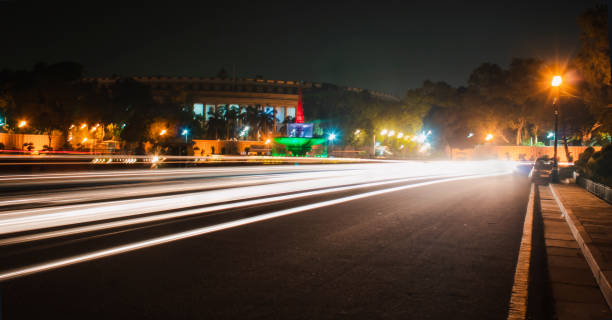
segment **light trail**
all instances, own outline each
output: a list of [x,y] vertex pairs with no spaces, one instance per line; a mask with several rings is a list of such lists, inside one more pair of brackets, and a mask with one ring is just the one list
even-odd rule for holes
[[[158,182],[151,182],[141,183],[137,186],[129,185],[121,186],[117,186],[111,189],[80,190],[60,191],[53,194],[34,197],[30,195],[25,195],[15,196],[6,200],[0,201],[0,207],[5,206],[22,203],[47,203],[51,202],[55,203],[84,202],[98,200],[108,200],[115,198],[119,195],[123,198],[140,196],[147,197],[176,192],[184,193],[190,191],[204,191],[204,189],[215,189],[273,183],[293,181],[298,179],[309,180],[317,179],[331,176],[329,172],[295,172],[290,174],[276,175],[277,174],[257,175],[257,181],[253,181],[252,175],[244,176],[234,176],[214,178],[205,177],[192,179],[188,182],[182,181],[163,181],[162,185]],[[337,176],[341,173],[335,172]]]
[[[73,224],[86,223],[110,219],[114,219],[165,211],[174,211],[191,207],[200,207],[217,203],[242,200],[249,198],[264,197],[280,194],[298,192],[310,189],[321,189],[344,185],[357,184],[392,179],[432,176],[436,177],[443,176],[464,175],[491,172],[501,168],[506,170],[508,165],[498,162],[462,163],[447,163],[439,162],[434,164],[417,162],[402,165],[398,164],[367,167],[369,170],[354,171],[350,173],[346,172],[344,177],[337,177],[338,172],[321,173],[321,179],[317,180],[283,182],[266,185],[259,185],[207,191],[159,197],[113,201],[89,204],[80,204],[11,211],[6,211],[0,215],[0,234],[5,234],[57,227]],[[118,191],[117,196],[123,195]]]
[[159,215],[127,219],[118,221],[103,223],[87,226],[70,228],[56,231],[45,232],[29,235],[0,239],[0,246],[2,246],[47,239],[77,234],[121,227],[137,224],[148,223],[207,213],[218,211],[234,209],[280,201],[287,201],[312,196],[321,195],[339,192],[398,183],[445,177],[451,176],[426,176],[424,177],[417,177],[361,184],[313,191],[303,192],[287,195],[270,197],[252,200],[248,200],[226,204],[216,205],[202,208],[159,214]]
[[513,171],[502,171],[493,173],[462,177],[448,178],[373,191],[326,201],[272,212],[252,217],[240,219],[228,222],[172,234],[137,242],[117,246],[92,252],[59,259],[52,261],[14,269],[6,271],[0,273],[0,282],[41,272],[68,266],[75,264],[120,254],[136,250],[142,249],[206,234],[285,216],[297,213],[340,204],[351,201],[398,191],[441,183],[470,179],[474,179],[511,174]]

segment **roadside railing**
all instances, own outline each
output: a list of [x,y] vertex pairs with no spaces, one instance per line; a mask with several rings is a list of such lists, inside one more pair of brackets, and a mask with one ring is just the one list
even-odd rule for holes
[[602,184],[598,183],[586,178],[580,176],[576,178],[576,183],[588,191],[600,198],[608,202],[608,203],[612,203],[612,188]]

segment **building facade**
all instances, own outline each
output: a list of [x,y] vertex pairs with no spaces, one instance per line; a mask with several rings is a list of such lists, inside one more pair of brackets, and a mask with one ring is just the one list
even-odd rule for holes
[[295,121],[300,90],[306,92],[330,86],[342,90],[357,92],[367,91],[372,95],[381,99],[400,101],[397,97],[382,92],[350,87],[340,87],[328,84],[296,81],[273,80],[245,78],[215,78],[193,77],[169,77],[161,76],[141,77],[137,76],[125,78],[114,77],[102,78],[84,78],[83,81],[95,83],[99,86],[108,88],[122,79],[129,79],[150,86],[155,98],[162,100],[177,93],[187,94],[192,102],[194,100],[193,109],[195,114],[201,116],[204,122],[208,121],[219,110],[235,110],[241,113],[245,112],[249,106],[269,114],[273,121],[273,131],[278,135],[283,131],[285,123]]

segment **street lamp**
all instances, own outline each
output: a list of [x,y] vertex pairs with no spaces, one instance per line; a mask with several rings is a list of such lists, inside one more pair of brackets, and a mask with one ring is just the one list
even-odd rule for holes
[[330,133],[328,136],[328,139],[330,143],[330,150],[329,152],[330,154],[332,150],[331,149],[333,149],[333,143],[336,138],[336,135],[334,133]]
[[19,122],[18,127],[21,128],[25,127],[27,125],[27,121],[23,120]]
[[559,177],[557,155],[558,133],[559,104],[559,88],[562,83],[562,77],[559,75],[557,75],[552,78],[551,85],[554,90],[553,105],[554,118],[555,122],[554,127],[554,152],[553,161],[552,180],[555,184],[559,182]]
[[492,133],[491,135],[490,133],[486,135],[485,140],[486,141],[491,141],[493,138],[494,137]]
[[162,129],[159,134],[161,136],[165,135],[167,132],[167,130],[166,129]]
[[189,133],[188,129],[184,129],[182,132],[182,135],[185,136],[185,142],[187,145],[188,141],[188,133]]

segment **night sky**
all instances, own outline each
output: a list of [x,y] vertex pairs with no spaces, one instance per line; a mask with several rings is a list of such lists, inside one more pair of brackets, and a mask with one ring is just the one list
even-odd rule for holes
[[80,5],[49,1],[39,5],[17,0],[0,0],[0,68],[29,69],[38,61],[53,62],[71,60],[84,64],[86,76],[144,75],[215,76],[223,65],[230,72],[235,64],[238,78],[260,75],[268,79],[316,81],[380,90],[401,95],[409,88],[418,87],[426,79],[446,81],[454,85],[464,85],[470,72],[483,61],[507,65],[511,57],[567,58],[576,52],[579,42],[579,29],[575,20],[580,13],[600,2],[596,0],[568,1],[482,1],[463,4],[458,1],[351,1],[330,3],[311,1],[218,1],[203,1],[195,5],[176,1],[156,2],[141,2],[141,6],[125,6],[103,1],[84,1]]

